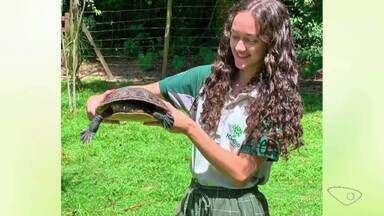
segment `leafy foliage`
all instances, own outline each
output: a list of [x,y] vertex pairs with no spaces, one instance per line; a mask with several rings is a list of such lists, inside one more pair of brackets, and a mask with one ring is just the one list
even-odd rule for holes
[[172,67],[177,71],[179,71],[187,65],[187,61],[185,57],[184,56],[174,55],[173,54],[172,63]]
[[196,41],[192,38],[189,36],[176,36],[178,37],[173,37],[170,48],[171,48],[172,52],[173,53],[184,56],[192,54],[193,46],[196,46]]
[[139,44],[137,40],[137,39],[134,38],[130,39],[132,38],[128,39],[124,42],[123,47],[125,53],[129,56],[137,56],[139,51]]
[[204,64],[208,64],[212,63],[215,57],[215,53],[213,52],[211,48],[205,47],[201,47],[200,49],[199,47],[198,55],[202,60]]
[[292,33],[295,40],[298,59],[303,66],[304,77],[312,76],[318,69],[322,68],[322,30],[323,26],[322,21],[322,0],[295,0],[291,1],[285,0],[287,1],[283,1],[288,7],[290,13],[291,19],[292,29],[293,29]]
[[138,58],[139,64],[139,68],[144,71],[146,71],[153,68],[153,67],[158,56],[157,57],[157,53],[153,52],[148,52],[146,53],[139,53]]
[[[94,16],[94,21],[106,23],[111,22],[111,24],[95,26],[95,30],[121,29],[129,29],[122,31],[113,31],[113,37],[118,38],[136,38],[123,41],[116,41],[109,43],[106,42],[101,45],[106,48],[115,47],[123,47],[124,53],[131,56],[135,56],[141,52],[157,52],[162,49],[164,29],[149,29],[146,27],[165,27],[166,7],[167,1],[139,0],[128,1],[122,0],[106,0],[94,2],[93,7],[101,11],[116,11],[127,10],[123,12],[110,13],[106,12],[99,16]],[[217,47],[219,40],[213,36],[220,36],[222,31],[223,24],[229,9],[237,0],[173,0],[173,12],[170,47],[170,55],[186,56],[195,56],[196,62],[198,64],[211,62],[212,52],[208,51],[208,47]],[[322,0],[281,0],[286,4],[290,14],[292,27],[292,34],[295,40],[297,57],[303,68],[304,76],[310,76],[318,69],[322,67]],[[111,38],[110,32],[96,34],[94,39],[106,39]],[[157,10],[152,10],[148,12],[139,10],[151,8],[164,8]],[[127,20],[146,20],[142,22],[119,22]],[[185,8],[186,5],[195,6],[199,7]],[[148,39],[153,37],[160,37],[157,39]],[[202,49],[198,47],[207,47]]]

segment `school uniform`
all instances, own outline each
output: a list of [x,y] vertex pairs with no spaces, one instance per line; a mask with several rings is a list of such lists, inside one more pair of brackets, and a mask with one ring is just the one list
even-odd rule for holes
[[[191,168],[192,178],[191,183],[185,194],[184,198],[175,213],[177,215],[216,215],[220,216],[231,215],[268,215],[267,204],[265,197],[258,189],[258,185],[263,185],[268,181],[271,165],[278,160],[279,153],[279,149],[267,150],[267,136],[262,136],[255,147],[253,144],[254,140],[246,139],[245,133],[247,113],[245,109],[251,100],[256,98],[257,94],[256,89],[248,93],[241,93],[233,97],[230,90],[223,98],[225,100],[217,130],[211,137],[220,147],[236,155],[240,152],[267,158],[262,164],[247,184],[242,187],[237,187],[208,161],[194,145],[192,148],[192,153]],[[203,103],[205,99],[199,96],[206,78],[210,75],[211,71],[212,65],[203,65],[164,79],[159,82],[161,94],[176,107],[182,109],[189,114],[192,119],[201,127],[200,121]]]

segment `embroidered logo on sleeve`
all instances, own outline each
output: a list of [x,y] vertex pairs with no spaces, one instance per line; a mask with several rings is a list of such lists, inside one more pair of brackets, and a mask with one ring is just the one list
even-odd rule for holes
[[241,144],[240,145],[239,138],[243,135],[243,131],[239,125],[235,123],[236,124],[231,124],[229,125],[230,129],[230,133],[227,133],[227,137],[230,141],[231,147],[232,147],[237,150],[239,149]]

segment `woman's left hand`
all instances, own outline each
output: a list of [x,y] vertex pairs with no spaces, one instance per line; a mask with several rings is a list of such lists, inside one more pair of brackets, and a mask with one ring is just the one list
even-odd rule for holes
[[[167,107],[169,114],[173,117],[174,121],[173,127],[169,130],[172,132],[175,132],[182,133],[186,134],[189,128],[195,123],[188,115],[181,111],[177,109],[170,103],[164,100],[162,100]],[[153,126],[159,126],[161,125],[157,122],[144,122],[144,125]]]

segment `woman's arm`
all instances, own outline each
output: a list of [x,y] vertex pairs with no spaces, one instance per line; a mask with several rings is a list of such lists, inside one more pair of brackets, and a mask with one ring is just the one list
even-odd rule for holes
[[211,139],[205,131],[198,126],[196,122],[195,122],[182,112],[173,107],[170,103],[166,103],[175,121],[173,130],[176,132],[181,132],[187,135],[192,140],[195,145],[208,161],[224,174],[229,177],[236,186],[240,187],[246,184],[258,169],[265,158],[256,156],[253,156],[243,153],[236,155],[220,147],[215,141]]
[[193,122],[185,134],[192,140],[195,145],[208,161],[213,165],[219,170],[231,179],[234,184],[239,187],[244,186],[250,179],[264,160],[264,158],[253,156],[243,153],[236,155],[222,148],[207,135],[196,123],[192,121]]
[[129,87],[134,87],[143,88],[149,91],[155,95],[163,99],[164,99],[161,93],[160,89],[159,82],[155,82],[153,83],[152,83],[144,85],[135,86],[131,86]]

